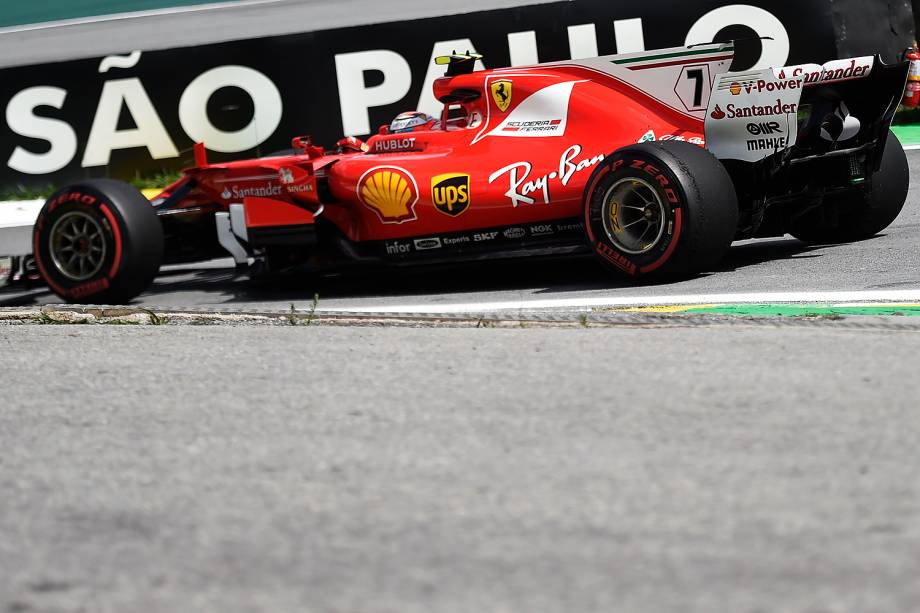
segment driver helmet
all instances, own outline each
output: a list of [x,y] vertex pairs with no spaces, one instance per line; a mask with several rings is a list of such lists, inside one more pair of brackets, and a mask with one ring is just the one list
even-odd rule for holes
[[388,132],[392,134],[411,132],[436,120],[435,118],[421,112],[416,111],[414,112],[405,112],[396,117],[390,124]]

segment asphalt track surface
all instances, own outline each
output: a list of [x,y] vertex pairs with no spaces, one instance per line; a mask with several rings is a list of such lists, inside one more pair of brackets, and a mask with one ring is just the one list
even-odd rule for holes
[[237,0],[233,3],[215,3],[216,8],[205,5],[184,10],[122,16],[105,20],[77,20],[73,23],[43,24],[38,27],[17,27],[0,29],[0,67],[26,65],[125,53],[135,50],[146,51],[294,33],[307,32],[401,20],[410,20],[499,8],[545,3],[553,0]]
[[[105,611],[425,612],[510,611],[649,612],[913,612],[920,609],[920,435],[919,322],[914,318],[820,320],[660,319],[658,325],[638,316],[609,329],[484,329],[251,325],[233,326],[0,325],[0,609],[3,613]],[[350,307],[389,301],[449,301],[554,295],[721,290],[917,288],[917,193],[913,190],[905,213],[885,235],[869,242],[809,249],[790,239],[736,246],[723,272],[674,286],[620,288],[589,267],[472,267],[459,274],[331,281],[322,300]],[[217,269],[166,276],[144,302],[237,306],[306,304],[305,290],[278,288],[266,296]],[[46,302],[47,295],[37,292],[8,297],[3,304]]]
[[819,322],[809,326],[725,325],[568,330],[544,329],[483,330],[261,326],[0,326],[0,611],[9,612],[458,612],[912,612],[920,609],[920,422],[917,418],[919,329],[897,331]]
[[[523,306],[532,301],[585,299],[590,300],[763,292],[920,291],[920,151],[909,151],[912,186],[904,210],[892,226],[871,240],[846,244],[808,246],[790,237],[750,241],[734,245],[718,271],[682,282],[636,286],[614,279],[589,258],[542,262],[527,261],[479,264],[405,272],[357,274],[320,279],[292,278],[280,282],[252,283],[245,275],[237,276],[227,262],[216,262],[205,268],[184,268],[161,275],[152,288],[138,299],[137,304],[150,307],[248,310],[311,309],[314,296],[319,295],[319,310],[420,310],[434,313],[451,305],[520,302]],[[0,292],[0,307],[24,306],[59,303],[59,299],[46,290]]]
[[[920,433],[919,324],[905,318],[794,322],[699,319],[663,325],[637,322],[604,329],[489,329],[251,326],[0,325],[0,613],[162,611],[368,612],[813,612],[920,611]],[[680,283],[640,287],[618,285],[589,261],[486,265],[255,287],[219,264],[164,274],[140,302],[149,307],[306,310],[317,292],[320,308],[352,310],[534,300],[755,292],[920,290],[920,196],[914,187],[903,215],[882,236],[862,243],[809,247],[789,238],[733,246],[720,272]],[[165,32],[152,22],[49,31],[27,40],[34,52],[96,55],[135,47],[124,40],[172,46],[195,30],[219,37],[235,31],[188,21],[190,31]],[[56,303],[46,291],[0,293],[0,307]],[[3,34],[0,56],[16,62],[19,35]],[[920,154],[911,152],[912,182],[919,186]],[[354,2],[321,3],[357,15]],[[272,18],[272,28],[291,22],[283,11]],[[263,22],[253,13],[240,31]]]

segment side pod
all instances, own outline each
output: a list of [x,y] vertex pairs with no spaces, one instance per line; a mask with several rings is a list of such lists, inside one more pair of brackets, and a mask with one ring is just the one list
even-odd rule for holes
[[258,197],[246,197],[243,203],[245,214],[246,230],[250,245],[254,248],[273,246],[308,246],[316,244],[315,214],[301,207],[284,201]]

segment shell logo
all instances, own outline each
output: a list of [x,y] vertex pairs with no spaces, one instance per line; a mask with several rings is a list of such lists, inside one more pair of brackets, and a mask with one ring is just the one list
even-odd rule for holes
[[417,184],[413,176],[404,169],[393,166],[380,166],[367,171],[360,179],[357,189],[359,199],[364,205],[373,210],[384,224],[400,224],[417,219],[415,208],[419,198],[419,192]]
[[731,94],[735,96],[740,95],[742,88],[741,84],[737,82],[733,82],[730,86],[730,90]]

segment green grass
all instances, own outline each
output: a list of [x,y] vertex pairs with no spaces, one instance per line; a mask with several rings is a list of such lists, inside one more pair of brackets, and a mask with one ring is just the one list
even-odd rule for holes
[[8,201],[37,200],[46,199],[57,189],[50,185],[42,187],[19,185],[7,186],[0,189],[0,201]]
[[296,309],[294,303],[290,303],[290,310],[287,319],[291,326],[311,326],[314,322],[320,298],[318,293],[315,293],[310,306],[305,316],[301,315]]
[[147,309],[141,309],[141,311],[147,314],[149,318],[149,324],[153,326],[158,326],[165,325],[169,322],[169,318],[165,316],[161,316],[157,315],[154,311]]
[[[46,199],[59,188],[49,184],[43,185],[20,185],[4,186],[0,188],[0,202],[7,201],[38,200]],[[181,177],[181,171],[163,171],[149,176],[142,176],[138,174],[128,182],[140,190],[149,189],[159,189],[164,188],[173,183]]]
[[179,179],[183,174],[178,171],[163,171],[148,177],[143,177],[139,174],[129,181],[133,185],[139,189],[161,189],[170,185]]

